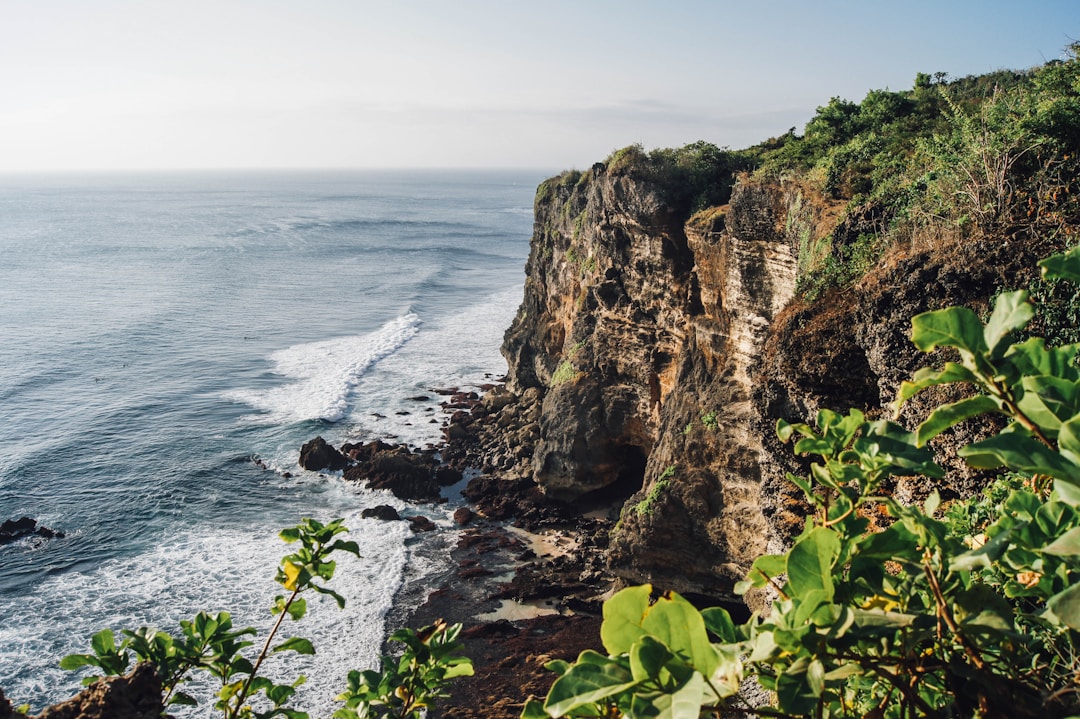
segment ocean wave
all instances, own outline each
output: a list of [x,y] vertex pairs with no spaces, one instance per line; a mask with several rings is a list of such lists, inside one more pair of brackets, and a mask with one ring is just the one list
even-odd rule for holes
[[273,353],[269,358],[273,365],[273,373],[289,379],[289,383],[264,390],[238,390],[225,393],[226,399],[247,404],[264,413],[254,417],[258,422],[280,424],[309,420],[339,421],[346,416],[350,406],[350,396],[359,382],[376,363],[398,351],[418,333],[421,322],[417,315],[410,312],[387,323],[372,333],[295,345]]
[[[64,654],[88,651],[91,634],[103,628],[132,628],[149,624],[176,633],[179,620],[201,611],[231,611],[235,627],[254,626],[264,638],[273,620],[267,607],[282,588],[273,581],[274,569],[290,548],[262,527],[217,527],[201,526],[169,534],[144,553],[105,561],[82,572],[68,572],[50,578],[9,605],[0,628],[0,667],[21,669],[12,676],[5,676],[5,689],[16,701],[29,701],[37,710],[46,703],[63,699],[79,690],[78,674],[59,670],[57,662]],[[384,620],[404,576],[409,554],[406,542],[411,535],[404,522],[387,523],[361,519],[359,506],[345,513],[350,538],[360,544],[362,557],[339,555],[332,587],[346,597],[346,608],[341,611],[331,599],[310,597],[310,612],[301,623],[284,631],[311,639],[319,654],[312,657],[276,654],[265,673],[280,681],[302,674],[318,679],[301,688],[295,704],[326,717],[334,710],[333,696],[344,687],[348,670],[372,668],[381,649]],[[193,683],[185,689],[208,702],[214,690],[208,683]],[[362,504],[386,500],[380,495],[354,499]]]

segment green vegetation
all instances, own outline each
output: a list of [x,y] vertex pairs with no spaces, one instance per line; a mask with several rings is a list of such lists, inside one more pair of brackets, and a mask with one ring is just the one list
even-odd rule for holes
[[[309,640],[296,636],[274,644],[285,617],[297,622],[306,614],[307,602],[301,595],[309,591],[330,596],[343,608],[345,599],[324,584],[332,578],[337,565],[330,555],[340,551],[358,555],[357,543],[334,538],[347,531],[339,519],[325,524],[305,518],[298,526],[282,530],[280,536],[286,542],[299,544],[298,549],[281,560],[275,579],[289,594],[276,596],[270,610],[278,619],[253,660],[242,651],[253,645],[254,628],[234,629],[229,612],[212,613],[200,612],[191,620],[181,620],[178,636],[149,627],[121,631],[121,642],[109,628],[96,633],[91,640],[92,653],[65,656],[60,667],[70,670],[93,666],[107,676],[127,673],[132,660],[152,662],[162,683],[164,706],[199,704],[196,698],[180,689],[197,673],[207,674],[220,684],[213,707],[226,719],[268,719],[277,715],[292,719],[308,719],[308,714],[287,705],[306,677],[300,676],[288,684],[279,684],[259,674],[265,660],[277,653],[287,651],[311,655],[316,651]],[[431,700],[444,695],[443,686],[448,680],[473,673],[469,659],[455,655],[460,646],[455,641],[461,625],[439,624],[416,631],[408,629],[398,631],[390,638],[407,646],[401,659],[382,658],[382,672],[351,672],[348,690],[339,697],[347,705],[333,715],[339,719],[375,718],[416,719]],[[91,684],[102,675],[87,676],[82,683]]]
[[[1004,71],[949,81],[944,74],[919,74],[911,91],[873,90],[859,104],[836,97],[820,108],[800,136],[793,131],[745,151],[760,178],[789,178],[814,188],[827,198],[847,205],[844,216],[834,234],[812,243],[808,225],[787,228],[799,243],[799,292],[811,302],[830,288],[847,286],[866,273],[890,246],[903,242],[924,250],[946,242],[991,235],[1048,238],[1070,244],[1080,217],[1080,62],[1072,45],[1066,58],[1027,72]],[[793,208],[789,221],[798,221],[798,208]]]
[[639,143],[616,151],[604,161],[608,172],[640,175],[657,183],[664,190],[666,199],[686,217],[705,208],[725,204],[729,199],[735,180],[735,173],[753,168],[753,158],[745,152],[733,151],[700,141],[678,148],[657,149],[647,153]]
[[638,516],[651,515],[653,510],[653,506],[670,484],[676,470],[676,465],[671,465],[666,468],[656,480],[645,498],[638,503],[633,509]]
[[558,365],[552,376],[551,381],[551,386],[554,387],[573,380],[578,376],[579,372],[570,360],[565,360]]
[[712,410],[702,414],[700,418],[702,424],[707,430],[714,431],[718,429],[718,416],[716,411]]
[[[915,316],[911,339],[924,353],[947,347],[960,360],[921,370],[900,389],[897,406],[929,387],[960,383],[976,388],[979,394],[935,408],[913,433],[887,420],[868,421],[857,409],[845,415],[822,409],[814,426],[777,422],[780,440],[796,440],[795,452],[817,457],[807,476],[788,475],[813,509],[800,536],[785,554],[759,556],[736,592],[770,592],[775,598],[767,616],[756,615],[738,627],[722,607],[700,611],[674,592],[654,598],[651,585],[627,588],[605,603],[601,639],[607,654],[584,651],[574,663],[555,661],[547,666],[559,675],[545,701],[529,700],[522,719],[549,717],[663,717],[691,719],[724,711],[768,717],[871,717],[878,719],[969,717],[1068,717],[1080,712],[1080,369],[1075,362],[1080,345],[1047,347],[1043,338],[1014,341],[1036,313],[1025,290],[1000,295],[985,325],[969,308],[955,307]],[[884,491],[889,476],[943,476],[926,443],[960,422],[988,412],[1005,418],[1005,429],[960,451],[972,466],[1008,470],[985,494],[946,509],[938,520],[940,500],[934,491],[922,506],[903,506]],[[1080,248],[1041,262],[1047,280],[1080,283]],[[739,696],[741,686],[751,677],[773,694],[773,707],[752,707]],[[885,528],[872,527],[870,517],[885,517]]]

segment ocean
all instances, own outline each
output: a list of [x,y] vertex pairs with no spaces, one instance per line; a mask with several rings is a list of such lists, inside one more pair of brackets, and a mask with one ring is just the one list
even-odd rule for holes
[[[27,515],[66,537],[0,545],[0,687],[15,704],[28,703],[35,712],[80,690],[79,674],[58,669],[61,656],[87,651],[94,631],[148,625],[170,630],[199,610],[231,612],[236,625],[268,629],[276,563],[289,550],[276,533],[307,515],[322,520],[343,517],[363,557],[341,560],[332,585],[348,599],[344,612],[331,601],[312,600],[309,615],[287,632],[313,640],[315,657],[276,657],[271,674],[309,677],[293,705],[328,717],[349,670],[373,667],[386,631],[385,617],[405,579],[438,571],[454,533],[450,505],[414,505],[296,466],[300,445],[318,434],[334,444],[376,438],[422,446],[439,441],[442,414],[435,388],[475,388],[507,371],[498,346],[521,300],[535,188],[547,173],[523,171],[285,171],[0,176],[0,521]],[[380,504],[431,517],[441,529],[436,538],[416,538],[404,524],[360,519],[362,509]]]

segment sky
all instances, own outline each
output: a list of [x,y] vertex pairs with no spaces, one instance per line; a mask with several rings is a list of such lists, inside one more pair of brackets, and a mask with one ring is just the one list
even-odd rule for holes
[[817,0],[813,2],[786,0],[537,0],[527,3],[510,0],[0,0],[0,172],[258,168],[408,168],[481,167],[583,169],[623,146],[672,147],[699,140],[739,149],[802,125],[833,96],[858,101],[872,88],[909,89],[917,72],[947,72],[953,78],[1005,68],[1028,68],[1057,57],[1080,36],[1080,0]]

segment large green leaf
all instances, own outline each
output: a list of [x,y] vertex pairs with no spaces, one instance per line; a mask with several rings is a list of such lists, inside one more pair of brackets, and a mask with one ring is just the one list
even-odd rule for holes
[[662,694],[651,702],[659,712],[654,719],[698,719],[700,714],[705,690],[705,683],[702,674],[694,672],[687,681],[676,688],[674,692],[667,694]]
[[562,716],[578,707],[594,703],[629,690],[637,684],[628,670],[612,660],[605,664],[577,663],[569,671],[554,682],[545,702],[544,708],[552,718]]
[[995,468],[1003,466],[1013,470],[1030,474],[1043,474],[1072,483],[1080,482],[1080,468],[1038,440],[1020,433],[1014,432],[996,435],[963,448],[957,453],[966,459],[971,466],[979,468]]
[[1080,527],[1074,527],[1060,536],[1043,549],[1044,553],[1057,556],[1070,557],[1080,557]]
[[642,629],[665,645],[672,651],[705,676],[711,675],[718,665],[719,660],[716,650],[709,641],[704,620],[698,610],[686,600],[676,593],[668,592],[650,607],[642,623]]
[[701,611],[702,616],[708,631],[718,638],[723,643],[731,643],[737,641],[735,626],[733,621],[728,611],[721,607],[709,607]]
[[1023,328],[1034,317],[1034,309],[1028,301],[1029,294],[1025,289],[1012,292],[1006,292],[999,295],[995,302],[994,309],[984,329],[984,339],[991,355],[996,358],[1002,356],[1009,345],[1007,341],[1013,332]]
[[854,609],[855,624],[861,628],[879,627],[898,628],[909,626],[913,624],[917,618],[915,615],[903,613],[879,610],[872,610]]
[[673,656],[665,645],[650,636],[644,636],[633,645],[629,653],[629,657],[631,673],[635,681],[642,681],[659,676],[660,672]]
[[1050,598],[1047,603],[1047,608],[1064,624],[1072,629],[1080,631],[1080,583],[1077,583]]
[[1052,256],[1041,261],[1038,264],[1042,270],[1043,277],[1047,279],[1064,279],[1080,285],[1080,247],[1076,247],[1065,253]]
[[818,527],[812,530],[794,545],[788,555],[787,561],[788,585],[792,594],[801,597],[814,590],[822,590],[831,601],[834,590],[832,567],[840,549],[839,539],[833,531],[823,527]]
[[885,420],[879,420],[868,424],[867,435],[856,441],[855,448],[864,454],[876,457],[879,462],[883,461],[889,463],[889,473],[903,476],[918,474],[930,477],[943,477],[944,470],[934,462],[932,450],[917,445],[917,437],[896,423]]
[[1080,463],[1080,415],[1064,423],[1059,429],[1057,439],[1062,456],[1071,462],[1072,472],[1067,476],[1059,477],[1051,475],[1070,483],[1080,485]]
[[979,395],[973,397],[937,407],[919,426],[916,433],[917,446],[921,447],[942,432],[967,419],[988,413],[996,412],[1000,409],[998,400],[987,395]]
[[617,593],[603,604],[603,622],[601,626],[601,640],[606,650],[613,655],[627,653],[635,642],[647,633],[641,628],[645,615],[649,608],[649,601],[653,586],[646,584],[626,588]]
[[977,315],[971,310],[965,307],[950,307],[945,309],[922,313],[912,318],[912,341],[922,352],[930,352],[939,347],[954,347],[968,357],[987,352],[988,348],[983,333],[983,327]]
[[776,695],[778,708],[787,714],[802,715],[810,715],[814,710],[818,702],[818,696],[814,691],[815,687],[811,682],[807,672],[811,663],[803,658],[785,668],[777,678],[776,685]]
[[299,637],[293,637],[274,647],[272,652],[291,651],[299,654],[310,655],[315,654],[315,650],[311,642],[307,639]]
[[1080,370],[1073,361],[1080,348],[1079,344],[1071,344],[1050,348],[1045,347],[1045,340],[1040,337],[1034,337],[1022,343],[1014,344],[1006,354],[1006,357],[1022,374],[1036,376],[1040,375],[1056,377],[1071,381],[1080,380]]
[[1041,430],[1051,438],[1056,437],[1061,425],[1080,411],[1080,384],[1051,376],[1026,376],[1020,381],[1024,391],[1017,404],[1025,416],[1039,426]]

